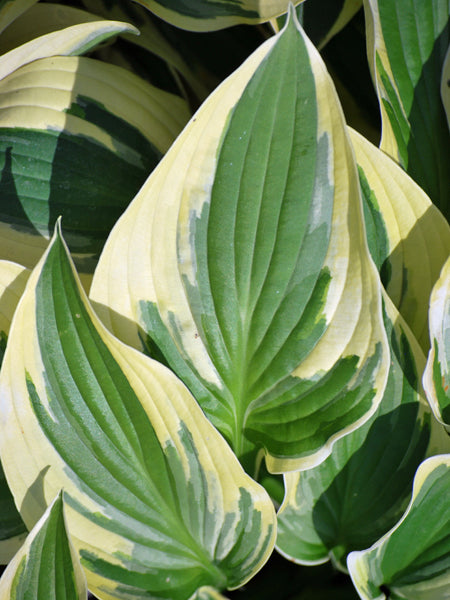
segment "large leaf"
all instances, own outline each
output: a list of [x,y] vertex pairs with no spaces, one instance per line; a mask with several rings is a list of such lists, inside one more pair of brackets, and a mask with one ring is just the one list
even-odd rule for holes
[[77,254],[77,264],[84,273],[92,273],[97,257],[112,226],[169,147],[188,118],[188,108],[181,99],[157,89],[123,69],[84,57],[54,57],[35,61],[15,71],[0,82],[0,153],[2,205],[0,211],[0,256],[33,268],[47,246],[57,217],[62,214],[70,248]]
[[29,598],[36,600],[86,600],[87,596],[86,580],[77,555],[72,546],[68,537],[64,517],[62,494],[59,494],[48,508],[30,533],[25,543],[8,566],[0,580],[0,600],[25,600]]
[[331,559],[340,569],[345,570],[347,554],[353,550],[361,550],[371,545],[398,521],[411,497],[413,479],[417,468],[426,455],[444,450],[440,444],[446,437],[432,417],[421,386],[420,376],[423,370],[425,358],[416,341],[390,301],[385,297],[385,325],[390,343],[391,365],[388,380],[382,401],[377,411],[365,425],[336,442],[330,456],[320,465],[308,471],[285,474],[286,495],[278,515],[277,549],[290,559],[303,564],[318,564]]
[[88,588],[105,600],[116,598],[154,598],[187,599],[201,586],[219,589],[238,587],[251,577],[267,559],[274,545],[275,517],[272,504],[265,490],[246,475],[223,438],[214,429],[184,385],[167,368],[119,342],[103,328],[77,282],[59,231],[57,231],[46,254],[33,272],[15,314],[0,377],[0,453],[10,487],[26,524],[32,526],[59,490],[64,488],[68,529],[87,572]]
[[431,406],[437,418],[450,429],[450,299],[450,257],[443,267],[441,275],[434,287],[430,300],[430,336],[431,346],[423,379],[423,383]]
[[[7,339],[13,314],[25,287],[29,271],[20,265],[7,261],[0,260],[0,366],[6,347]],[[0,463],[0,564],[6,564],[17,551],[25,539],[27,531],[22,519],[18,512],[4,475],[3,469]]]
[[428,302],[431,291],[443,265],[450,253],[450,226],[440,211],[435,207],[422,189],[391,159],[355,131],[349,130],[359,168],[364,202],[365,221],[370,251],[380,272],[383,284],[391,299],[416,336],[425,352],[429,350],[428,317]]
[[450,136],[440,95],[441,73],[450,38],[450,13],[448,0],[435,0],[431,3],[420,0],[365,0],[368,35],[368,53],[380,103],[382,120],[382,133],[381,148],[399,162],[440,208],[446,216],[450,217],[450,170],[447,165],[450,153]]
[[[242,23],[249,23],[254,24],[267,21],[286,12],[288,2],[284,0],[191,0],[187,2],[183,0],[137,0],[137,2],[150,10],[161,18],[178,27],[194,31],[210,31]],[[304,0],[295,0],[294,4],[298,4]]]
[[247,468],[253,472],[256,453],[264,447],[270,470],[283,471],[317,464],[329,454],[333,441],[361,424],[375,411],[384,387],[387,370],[387,353],[380,306],[380,282],[368,253],[362,221],[358,177],[345,126],[335,93],[321,59],[293,18],[283,32],[265,44],[209,98],[156,169],[114,229],[95,274],[92,295],[106,323],[125,340],[142,348],[142,341],[162,354],[189,387],[213,423],[221,430]]
[[413,495],[411,502],[401,521],[387,534],[369,549],[359,552],[351,553],[348,558],[348,567],[358,593],[363,600],[402,600],[442,600],[447,597],[450,583],[450,512],[448,508],[448,500],[450,492],[450,454],[428,458],[419,468],[415,477]]

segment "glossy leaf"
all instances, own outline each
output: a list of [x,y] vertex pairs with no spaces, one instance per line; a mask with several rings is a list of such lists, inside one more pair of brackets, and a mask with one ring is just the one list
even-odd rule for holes
[[428,300],[433,286],[443,265],[450,253],[450,228],[447,221],[419,186],[391,159],[355,131],[349,130],[359,169],[364,202],[365,220],[370,251],[379,270],[385,289],[421,344],[423,350],[427,352],[429,348],[428,319]]
[[64,488],[68,528],[86,571],[89,589],[104,600],[115,598],[188,598],[199,588],[206,585],[218,590],[240,586],[260,568],[272,551],[275,533],[275,513],[267,492],[246,475],[224,440],[212,426],[184,385],[167,368],[120,342],[102,327],[77,282],[60,234],[57,230],[46,255],[34,270],[14,316],[0,378],[0,451],[6,474],[25,523],[32,527],[59,489]]
[[369,57],[380,103],[382,122],[381,149],[393,157],[425,191],[446,216],[450,216],[450,171],[447,166],[450,153],[450,136],[440,95],[441,73],[450,38],[450,14],[448,0],[438,0],[431,2],[420,0],[365,0]]
[[426,360],[415,339],[386,295],[384,321],[390,344],[391,366],[385,392],[378,410],[365,425],[336,442],[330,456],[321,465],[309,470],[285,475],[286,495],[278,515],[277,549],[291,560],[304,564],[318,564],[330,559],[342,570],[346,570],[346,558],[349,551],[365,549],[377,540],[398,521],[410,500],[413,480],[417,467],[427,455],[442,450],[441,441],[445,436],[432,416],[422,390],[420,378]]
[[450,430],[450,393],[449,389],[450,383],[450,257],[443,267],[441,275],[434,287],[430,300],[430,337],[431,345],[423,381],[428,399],[437,419]]
[[413,495],[411,503],[400,522],[388,533],[368,550],[351,553],[348,558],[348,567],[356,588],[362,600],[398,600],[407,598],[409,600],[441,600],[447,597],[450,583],[450,514],[448,508],[448,499],[450,492],[450,455],[446,454],[427,459],[419,468],[415,478]]
[[28,536],[25,543],[15,556],[0,579],[0,600],[25,600],[29,598],[36,600],[87,600],[86,580],[77,555],[69,540],[64,519],[62,494],[59,494],[50,505]]
[[345,126],[332,84],[318,54],[292,18],[285,30],[265,44],[209,98],[178,139],[113,230],[94,277],[92,296],[106,323],[126,341],[142,347],[140,337],[159,352],[186,384],[251,473],[257,452],[264,447],[269,470],[277,472],[315,465],[328,455],[334,441],[365,421],[375,410],[386,382],[387,356],[380,309],[380,283],[366,247],[356,169]]
[[[0,260],[0,365],[6,348],[7,339],[13,314],[24,289],[29,274],[28,270],[20,265],[7,261]],[[27,534],[27,530],[18,512],[4,475],[3,469],[0,463],[0,564],[7,564],[22,544]]]
[[188,108],[181,99],[155,88],[123,69],[84,57],[54,57],[35,61],[14,72],[0,82],[0,152],[2,205],[0,212],[0,256],[32,267],[37,263],[48,243],[56,219],[62,214],[69,243],[82,273],[92,273],[97,257],[112,226],[173,141],[188,117]]
[[[137,0],[138,3],[155,13],[159,17],[178,27],[194,31],[211,31],[242,23],[256,24],[269,20],[286,12],[287,4],[284,0],[192,0],[188,2],[182,0]],[[293,4],[298,4],[304,0],[295,0]]]

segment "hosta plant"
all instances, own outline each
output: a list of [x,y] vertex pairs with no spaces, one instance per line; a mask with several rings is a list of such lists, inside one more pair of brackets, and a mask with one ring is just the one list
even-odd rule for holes
[[[234,597],[439,600],[447,597],[450,582],[449,439],[450,272],[448,83],[450,2],[306,0],[295,7],[283,1],[88,0],[61,3],[3,0],[0,9],[0,141],[1,161],[0,317],[2,361],[0,373],[0,436],[1,478],[0,558],[7,567],[0,581],[0,598],[64,598],[209,600]],[[339,37],[364,18],[367,64],[359,86],[371,75],[380,115],[355,101],[354,88],[329,55],[340,53]],[[221,40],[215,51],[226,54],[236,23],[262,41],[213,91],[218,74],[204,48]]]

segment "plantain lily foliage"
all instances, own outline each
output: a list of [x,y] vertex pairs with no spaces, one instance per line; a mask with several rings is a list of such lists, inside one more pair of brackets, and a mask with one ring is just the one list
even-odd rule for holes
[[[304,0],[295,7],[279,0],[88,0],[59,3],[34,0],[0,0],[0,560],[6,567],[0,579],[0,599],[195,600],[321,598],[376,600],[442,600],[450,586],[450,416],[450,233],[448,205],[449,108],[448,95],[450,4],[445,0],[428,3],[399,0]],[[316,48],[334,47],[354,20],[364,25],[368,67],[380,109],[379,145],[348,125],[348,91]],[[210,93],[212,62],[232,60],[233,49],[216,31],[233,25],[258,35],[262,43]],[[279,557],[291,575],[280,581]],[[215,48],[208,57],[197,50]]]

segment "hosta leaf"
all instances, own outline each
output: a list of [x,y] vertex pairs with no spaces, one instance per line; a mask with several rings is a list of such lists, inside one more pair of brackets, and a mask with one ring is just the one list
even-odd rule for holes
[[25,543],[8,566],[0,581],[0,600],[23,600],[30,598],[37,600],[86,600],[87,596],[86,580],[77,555],[70,543],[65,525],[62,496],[60,493],[50,505],[28,536]]
[[120,33],[138,33],[137,29],[132,25],[120,22],[99,20],[94,22],[75,25],[38,37],[8,52],[0,57],[0,80],[21,67],[38,59],[58,56],[70,56],[81,55],[102,42]]
[[450,429],[450,393],[449,389],[450,383],[450,257],[443,267],[441,275],[433,289],[430,300],[430,335],[431,345],[423,381],[429,402],[437,418]]
[[[267,21],[286,12],[287,4],[286,0],[190,0],[186,2],[182,0],[137,0],[138,3],[152,11],[159,17],[178,27],[194,31],[211,31],[242,23],[249,23],[254,24]],[[295,0],[294,4],[298,4],[304,0]]]
[[[362,220],[357,172],[336,95],[319,55],[292,18],[284,31],[261,47],[201,108],[146,183],[112,233],[95,274],[92,295],[108,324],[128,341],[142,348],[138,334],[154,349],[154,344],[184,381],[248,469],[253,470],[256,452],[264,447],[270,471],[284,471],[315,464],[328,456],[333,441],[362,423],[374,412],[384,387],[386,372],[385,332],[381,321],[379,280],[367,250]],[[120,282],[121,294],[115,287]]]
[[440,427],[435,423],[436,435],[431,437],[433,421],[421,387],[420,377],[426,360],[416,341],[390,301],[386,296],[384,320],[391,350],[391,366],[385,392],[378,410],[365,425],[336,442],[330,456],[320,465],[308,471],[285,474],[286,495],[278,516],[277,549],[290,559],[303,564],[317,564],[330,559],[345,571],[347,553],[353,550],[361,550],[371,545],[398,521],[410,499],[413,479],[417,468],[428,452],[434,452],[440,440]]
[[428,300],[433,286],[445,261],[450,253],[450,228],[446,220],[419,186],[392,160],[355,131],[349,130],[359,168],[364,201],[365,219],[369,245],[372,256],[380,272],[385,289],[421,344],[426,353],[429,347],[428,322]]
[[450,581],[450,513],[448,509],[448,499],[450,492],[450,454],[429,458],[420,466],[415,477],[413,495],[411,502],[401,521],[387,534],[369,549],[351,553],[348,558],[348,567],[355,586],[362,600],[398,600],[407,598],[409,600],[441,600],[447,597]]
[[33,272],[15,314],[0,376],[1,456],[7,478],[26,525],[33,525],[60,488],[64,489],[68,529],[86,570],[89,589],[104,600],[115,598],[153,598],[188,599],[199,587],[208,586],[218,590],[240,586],[260,568],[272,550],[275,533],[275,518],[272,504],[265,490],[246,475],[223,438],[214,429],[184,385],[167,368],[119,342],[103,328],[76,281],[61,235],[57,230],[45,256]]
[[[2,361],[12,318],[18,302],[24,289],[29,272],[22,266],[11,262],[0,260],[0,365]],[[5,478],[1,464],[0,465],[0,564],[7,564],[22,544],[26,536],[27,530],[15,506],[14,501]]]
[[368,51],[381,108],[382,126],[381,148],[399,162],[440,208],[448,218],[450,211],[450,171],[447,166],[450,153],[450,137],[440,96],[441,74],[444,60],[450,40],[450,13],[448,0],[436,0],[430,3],[419,0],[365,0],[368,35]]
[[179,98],[155,88],[123,69],[84,57],[54,57],[36,61],[17,70],[0,82],[0,153],[2,206],[0,212],[1,226],[0,256],[18,261],[29,267],[34,266],[46,247],[57,217],[63,214],[69,245],[77,255],[77,262],[84,273],[92,272],[97,257],[112,226],[180,131],[189,114],[186,104]]
[[28,10],[31,6],[35,4],[39,0],[0,0],[0,33],[17,18],[23,13]]
[[206,586],[199,588],[191,598],[190,600],[228,600],[213,588]]

